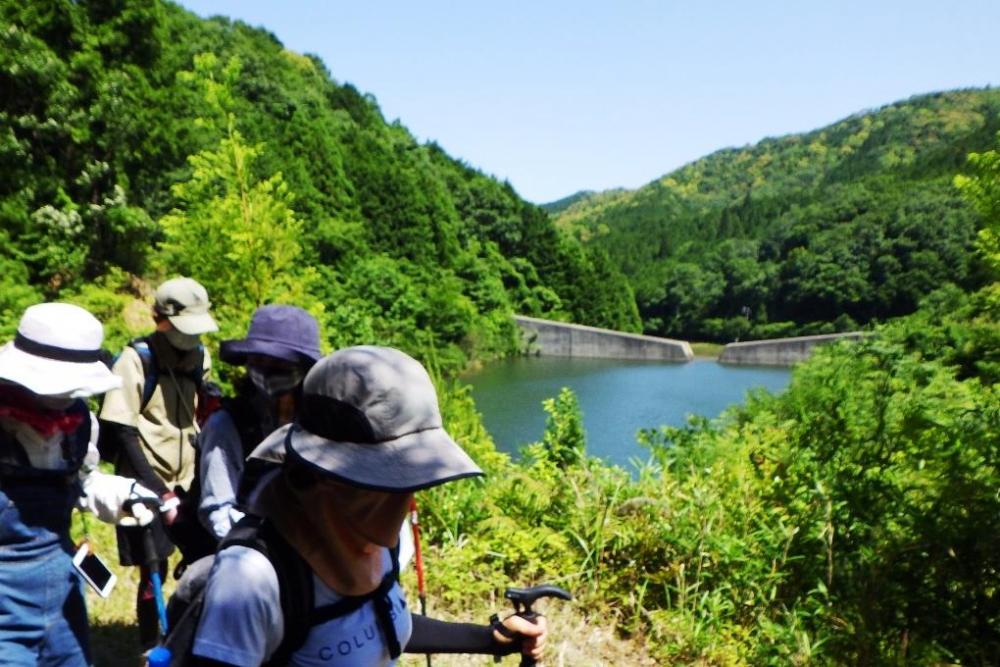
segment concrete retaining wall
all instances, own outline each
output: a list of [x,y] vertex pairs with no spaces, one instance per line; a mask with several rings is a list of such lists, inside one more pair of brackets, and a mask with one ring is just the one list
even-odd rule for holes
[[677,362],[686,362],[692,360],[694,356],[689,343],[682,341],[632,334],[586,326],[515,315],[515,320],[521,329],[528,352],[549,356],[623,359],[636,360],[657,360]]
[[861,332],[842,333],[733,343],[726,345],[719,358],[719,362],[737,365],[781,366],[790,366],[809,357],[815,347],[844,339],[858,340],[867,334]]

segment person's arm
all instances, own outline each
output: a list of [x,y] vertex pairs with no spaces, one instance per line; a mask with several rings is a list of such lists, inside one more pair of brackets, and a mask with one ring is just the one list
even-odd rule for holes
[[112,372],[122,379],[122,387],[105,393],[100,414],[100,428],[106,429],[115,446],[141,484],[155,492],[162,497],[169,494],[170,490],[153,470],[141,448],[138,428],[142,406],[145,377],[141,358],[133,347],[126,346],[114,364]]
[[119,450],[140,483],[153,491],[162,498],[171,496],[172,492],[156,473],[148,461],[141,447],[139,440],[139,433],[136,427],[114,422],[102,422],[101,427],[110,430],[110,437],[116,441]]
[[78,508],[94,513],[100,520],[110,523],[120,523],[124,525],[147,525],[154,517],[152,510],[142,504],[133,505],[130,510],[124,510],[125,502],[131,499],[148,498],[156,499],[157,495],[137,482],[133,479],[105,473],[99,470],[99,453],[96,445],[98,438],[99,424],[94,414],[90,412],[91,428],[91,438],[88,444],[88,450],[79,472],[82,493],[78,501]]
[[236,493],[243,468],[242,445],[231,415],[225,410],[219,410],[210,417],[199,435],[201,500],[198,510],[198,517],[205,528],[221,539],[228,533],[234,522],[243,514],[236,509]]
[[407,653],[455,653],[505,655],[522,652],[535,658],[540,658],[547,631],[546,619],[539,615],[534,623],[515,615],[498,622],[512,637],[506,637],[492,625],[447,622],[420,615],[412,615],[412,635],[403,651]]
[[193,641],[192,654],[201,658],[244,667],[262,665],[279,646],[285,630],[277,574],[267,557],[252,548],[234,545],[218,552],[204,592],[203,606]]

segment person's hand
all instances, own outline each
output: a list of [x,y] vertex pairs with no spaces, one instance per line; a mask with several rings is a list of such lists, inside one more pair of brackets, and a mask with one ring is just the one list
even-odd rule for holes
[[521,652],[537,661],[541,659],[547,634],[547,622],[544,616],[538,615],[531,621],[515,614],[504,619],[501,623],[508,632],[512,633],[513,637],[507,637],[497,630],[493,630],[493,639],[500,644],[509,644],[519,638],[521,639]]
[[128,509],[121,511],[117,524],[125,527],[145,526],[152,522],[155,517],[155,512],[142,502],[127,502],[145,499],[158,501],[157,495],[152,491],[137,483],[132,483],[126,503],[128,503]]
[[174,492],[167,492],[160,497],[161,503],[160,509],[161,519],[166,526],[172,525],[178,517],[178,507],[181,501]]

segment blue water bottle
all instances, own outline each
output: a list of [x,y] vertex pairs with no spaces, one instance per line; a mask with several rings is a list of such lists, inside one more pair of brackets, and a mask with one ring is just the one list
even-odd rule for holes
[[171,651],[165,647],[157,647],[152,649],[147,656],[147,667],[170,667],[171,659],[172,658]]

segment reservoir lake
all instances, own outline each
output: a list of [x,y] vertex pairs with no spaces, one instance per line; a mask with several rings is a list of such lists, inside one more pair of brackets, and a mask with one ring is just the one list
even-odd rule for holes
[[499,450],[516,455],[523,444],[541,440],[546,419],[542,404],[543,399],[556,397],[562,387],[569,387],[576,393],[583,416],[588,454],[604,458],[608,462],[628,467],[630,458],[647,459],[648,451],[638,445],[635,436],[638,429],[684,425],[689,414],[716,418],[727,406],[742,402],[748,390],[760,387],[776,393],[784,390],[789,382],[790,369],[722,365],[712,360],[697,359],[685,364],[654,362],[552,357],[525,357],[491,364],[462,378],[471,385],[476,404]]

